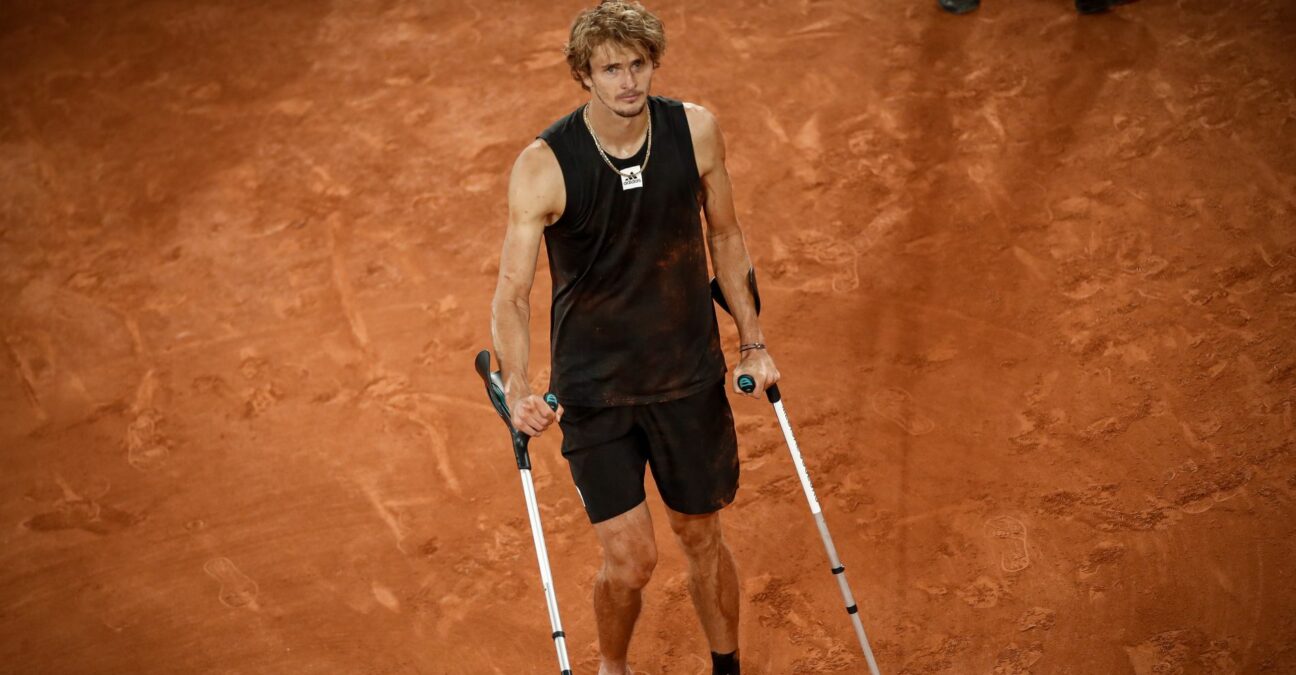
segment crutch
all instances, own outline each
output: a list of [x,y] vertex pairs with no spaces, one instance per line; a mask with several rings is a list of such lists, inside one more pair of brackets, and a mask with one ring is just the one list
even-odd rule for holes
[[[545,594],[561,675],[573,675],[569,660],[550,568],[531,471],[528,449],[529,436],[516,430],[511,423],[511,416],[506,404],[500,371],[490,371],[491,357],[489,350],[481,350],[475,360],[475,368],[483,382],[492,405],[508,427],[510,432],[517,465],[520,472],[543,588]],[[546,394],[545,400],[552,410],[557,408],[557,401],[553,394]]]
[[[846,607],[870,670],[871,675],[879,675],[879,671],[862,623],[857,606],[845,575],[845,568],[840,561],[783,405],[779,390],[776,384],[766,389],[768,399],[774,408],[811,511],[820,534],[831,566],[831,570],[838,583]],[[717,280],[713,279],[711,285],[713,298],[726,312],[730,311]],[[749,270],[748,280],[756,311],[760,312],[760,303],[754,270]],[[741,375],[736,382],[742,391],[749,393],[755,390],[755,381],[750,375]]]
[[[781,427],[812,514],[822,539],[829,561],[832,566],[831,570],[837,581],[846,606],[846,610],[850,617],[872,675],[879,675],[879,671],[862,623],[857,607],[845,575],[845,568],[840,561],[797,443],[787,417],[777,385],[773,384],[766,391],[770,402],[773,406]],[[739,388],[748,393],[755,390],[755,380],[748,375],[743,375],[738,378]]]

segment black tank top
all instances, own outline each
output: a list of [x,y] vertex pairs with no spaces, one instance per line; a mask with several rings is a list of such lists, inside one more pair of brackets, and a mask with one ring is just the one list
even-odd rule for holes
[[[539,135],[554,152],[563,174],[567,199],[562,216],[544,231],[553,288],[551,320],[552,373],[550,387],[564,405],[609,406],[659,402],[685,397],[723,380],[726,369],[708,283],[708,273],[700,215],[702,189],[683,103],[662,97],[649,97],[652,132],[652,152],[640,188],[623,189],[621,177],[604,163],[578,108]],[[609,158],[620,169],[643,165],[647,143],[630,159]]]

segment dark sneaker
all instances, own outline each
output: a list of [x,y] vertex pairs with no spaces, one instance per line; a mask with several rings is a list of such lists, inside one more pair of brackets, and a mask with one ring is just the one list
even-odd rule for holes
[[740,668],[737,656],[737,652],[733,652],[726,654],[719,654],[711,651],[713,666],[713,675],[741,675]]
[[944,10],[953,14],[963,14],[971,12],[979,8],[980,0],[937,0],[940,7]]
[[1081,14],[1096,14],[1108,11],[1113,3],[1111,0],[1076,0],[1076,9]]

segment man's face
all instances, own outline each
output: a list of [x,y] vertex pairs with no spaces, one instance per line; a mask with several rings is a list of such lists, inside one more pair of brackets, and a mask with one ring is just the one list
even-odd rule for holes
[[605,43],[595,48],[590,60],[590,73],[583,78],[585,84],[602,104],[618,115],[624,117],[634,117],[644,110],[649,93],[654,67],[649,58],[632,47],[613,43]]

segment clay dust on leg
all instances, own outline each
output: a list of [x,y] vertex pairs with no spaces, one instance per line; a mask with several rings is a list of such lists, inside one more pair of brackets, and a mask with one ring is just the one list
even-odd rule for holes
[[226,606],[232,608],[249,607],[255,611],[259,610],[257,599],[259,592],[257,583],[241,572],[232,561],[224,557],[209,559],[203,566],[204,571],[221,584],[219,595],[220,602]]
[[1000,565],[1003,570],[1010,572],[1018,572],[1024,570],[1030,563],[1027,541],[1027,528],[1021,521],[1010,516],[1002,515],[989,519],[986,523],[986,531],[996,545],[1000,556]]

